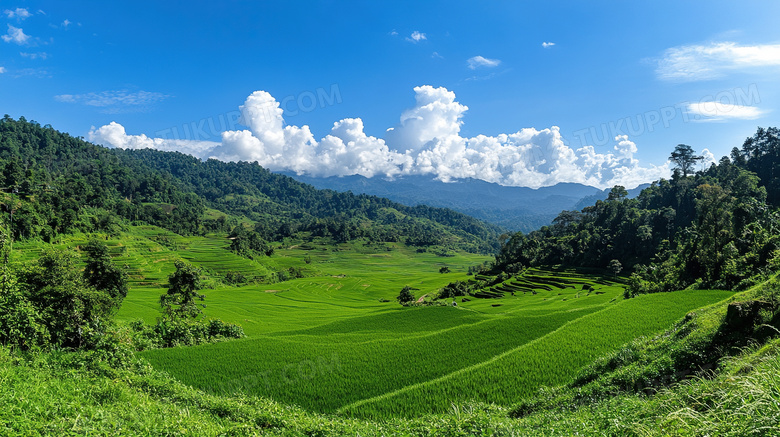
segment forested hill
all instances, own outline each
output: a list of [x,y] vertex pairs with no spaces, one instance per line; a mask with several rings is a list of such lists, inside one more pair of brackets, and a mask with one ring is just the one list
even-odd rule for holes
[[[185,154],[148,150],[107,149],[24,119],[15,120],[6,115],[0,122],[0,187],[4,212],[13,212],[13,230],[15,238],[39,238],[50,240],[59,233],[101,231],[110,231],[123,223],[137,221],[151,223],[181,234],[194,234],[215,231],[231,231],[237,223],[236,217],[254,222],[254,232],[263,239],[273,241],[292,235],[329,236],[338,242],[358,238],[369,238],[375,241],[402,241],[415,246],[461,249],[477,252],[494,252],[498,247],[499,228],[452,210],[422,206],[409,207],[378,197],[316,189],[286,176],[274,174],[253,163],[228,163],[215,160],[201,161]],[[209,208],[226,214],[207,214]]]
[[671,179],[657,181],[633,199],[627,198],[627,192],[621,187],[613,188],[607,200],[578,211],[565,211],[558,215],[552,225],[526,235],[517,233],[503,246],[497,259],[497,268],[504,268],[517,263],[528,266],[561,264],[605,268],[610,264],[631,273],[629,293],[676,290],[692,286],[700,288],[746,288],[764,273],[775,268],[780,261],[777,250],[780,246],[780,219],[777,209],[780,204],[780,129],[760,129],[739,148],[734,147],[730,157],[725,157],[705,171],[687,174],[699,158],[685,145],[679,145],[671,157],[678,159],[678,168]]

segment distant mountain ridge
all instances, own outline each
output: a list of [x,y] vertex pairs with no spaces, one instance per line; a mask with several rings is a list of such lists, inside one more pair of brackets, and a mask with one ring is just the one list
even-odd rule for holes
[[[608,191],[577,183],[562,183],[552,186],[535,189],[524,187],[510,187],[475,179],[461,179],[450,182],[443,182],[430,176],[406,176],[392,181],[376,177],[372,178],[356,175],[340,177],[314,177],[306,175],[298,175],[292,172],[282,172],[297,180],[321,189],[325,188],[340,191],[351,191],[356,194],[368,194],[387,198],[397,202],[411,206],[422,204],[435,207],[444,207],[458,211],[514,231],[528,232],[549,224],[561,211],[581,208],[592,204],[601,199],[606,199]],[[629,191],[633,198],[645,185]]]

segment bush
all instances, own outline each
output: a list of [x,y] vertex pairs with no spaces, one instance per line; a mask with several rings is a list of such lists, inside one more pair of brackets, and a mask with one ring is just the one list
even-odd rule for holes
[[219,341],[225,339],[243,338],[245,335],[243,329],[240,325],[227,323],[219,319],[211,319],[207,321],[182,319],[173,319],[165,318],[158,321],[156,325],[147,325],[141,320],[132,321],[129,325],[133,347],[138,351],[150,349],[180,346],[189,346]]
[[465,296],[469,294],[469,286],[466,282],[462,281],[457,281],[451,283],[439,290],[438,298],[443,299],[460,296]]
[[233,285],[244,284],[248,282],[248,280],[242,273],[230,271],[225,274],[224,278],[224,282],[228,284]]
[[44,327],[50,336],[47,343],[51,345],[69,348],[91,348],[104,332],[116,302],[107,292],[98,290],[86,283],[78,268],[79,255],[69,251],[52,249],[44,252],[36,262],[26,265],[18,274],[18,292],[14,292],[17,302],[13,305],[16,323],[23,323],[26,331],[14,335],[24,335],[27,340],[20,337],[19,341],[28,341],[32,336],[42,338]]
[[399,303],[403,305],[412,302],[414,302],[416,298],[412,292],[413,289],[409,286],[405,286],[401,291],[397,299]]

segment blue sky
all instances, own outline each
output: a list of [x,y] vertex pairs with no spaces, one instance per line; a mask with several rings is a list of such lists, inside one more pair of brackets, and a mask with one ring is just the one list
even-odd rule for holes
[[604,187],[619,183],[630,187],[669,174],[666,159],[676,144],[685,143],[717,159],[754,132],[757,126],[776,126],[780,105],[780,32],[777,27],[780,5],[777,1],[535,2],[336,2],[80,2],[0,1],[0,110],[16,118],[22,116],[107,146],[182,150],[204,158],[256,161],[274,170],[291,170],[323,176],[353,174],[389,177],[430,173],[444,180],[473,177],[509,185],[540,186],[563,182],[579,182]]

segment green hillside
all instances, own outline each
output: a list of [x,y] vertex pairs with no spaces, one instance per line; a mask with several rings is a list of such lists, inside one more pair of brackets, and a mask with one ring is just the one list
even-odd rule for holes
[[286,176],[274,174],[254,163],[228,163],[214,160],[202,161],[190,156],[147,149],[135,150],[106,149],[22,118],[15,120],[7,116],[0,120],[0,195],[7,211],[13,210],[15,217],[12,230],[15,239],[42,239],[49,242],[73,232],[116,232],[129,223],[153,224],[181,235],[202,235],[209,232],[230,232],[240,223],[261,240],[271,241],[306,235],[328,237],[339,243],[364,238],[374,241],[403,242],[421,249],[443,252],[458,249],[481,253],[492,253],[498,246],[499,228],[451,210],[423,206],[409,207],[377,197],[316,189]]
[[500,239],[495,228],[451,211],[424,207],[409,208],[378,198],[316,190],[248,163],[201,162],[180,154],[102,149],[35,123],[5,118],[0,124],[0,175],[3,179],[0,246],[0,435],[551,435],[772,435],[780,422],[780,357],[777,339],[780,315],[774,178],[756,175],[773,164],[775,130],[759,131],[740,152],[705,171],[654,184],[633,200],[616,187],[609,199],[575,214],[563,213],[552,227]]

